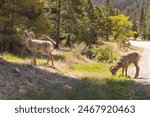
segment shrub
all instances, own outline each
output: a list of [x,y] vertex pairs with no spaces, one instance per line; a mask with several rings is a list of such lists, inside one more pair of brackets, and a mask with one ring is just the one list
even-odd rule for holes
[[84,47],[85,47],[84,43],[79,43],[81,44],[76,45],[78,44],[74,45],[74,48],[70,51],[65,54],[65,62],[70,66],[68,67],[72,68],[74,67],[74,63],[77,62],[75,61],[82,58],[82,54],[81,53]]
[[94,59],[101,62],[107,62],[112,63],[114,59],[115,60],[116,60],[118,55],[117,54],[113,52],[113,50],[111,46],[107,45],[95,46],[96,45],[92,46],[90,50],[89,51],[88,56],[92,59]]

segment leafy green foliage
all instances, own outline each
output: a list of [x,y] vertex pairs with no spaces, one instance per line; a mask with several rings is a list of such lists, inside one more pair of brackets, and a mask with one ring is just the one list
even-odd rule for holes
[[91,59],[95,59],[95,60],[103,62],[113,62],[113,60],[116,60],[118,56],[117,57],[117,53],[116,55],[115,53],[110,45],[104,44],[106,45],[95,46],[95,45],[91,47],[90,51],[89,51],[88,55]]
[[111,16],[108,18],[112,21],[113,31],[113,35],[116,41],[121,45],[125,45],[128,40],[127,38],[128,36],[132,36],[137,33],[131,30],[131,26],[133,25],[131,21],[130,22],[129,17],[126,17],[126,16],[122,14],[119,14],[115,16]]
[[[135,32],[136,31],[139,33],[135,35],[135,37],[139,37],[143,39],[150,39],[150,24],[149,26],[150,18],[150,8],[149,6],[150,0],[109,0],[107,1],[111,1],[112,6],[113,6],[121,12],[128,16],[130,16],[130,18],[133,22],[134,26],[136,25],[136,29],[135,27],[133,27]],[[92,0],[94,4],[101,4],[105,2],[107,0]]]

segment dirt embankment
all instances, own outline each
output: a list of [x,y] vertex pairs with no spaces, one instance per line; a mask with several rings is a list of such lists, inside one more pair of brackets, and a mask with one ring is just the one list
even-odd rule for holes
[[[69,84],[70,86],[74,81],[75,79],[68,77],[52,72],[50,72],[51,70],[48,71],[48,69],[42,69],[26,64],[21,64],[9,62],[6,61],[1,59],[0,62],[0,99],[27,99],[25,95],[26,95],[27,91],[31,90],[33,89],[37,91],[44,90],[45,86],[46,87],[52,92],[49,92],[54,94],[52,98],[55,99],[65,99],[65,91],[63,87]],[[56,88],[60,88],[60,92],[56,92],[55,94],[55,90]]]

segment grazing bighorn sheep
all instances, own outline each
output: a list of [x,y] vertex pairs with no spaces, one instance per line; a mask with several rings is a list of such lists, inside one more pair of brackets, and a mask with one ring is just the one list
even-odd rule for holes
[[25,39],[25,43],[28,49],[31,50],[31,51],[33,55],[33,61],[31,61],[32,66],[33,65],[36,65],[36,53],[37,51],[46,53],[47,57],[48,57],[47,62],[48,65],[50,58],[52,61],[52,66],[54,66],[53,57],[51,53],[53,51],[54,47],[53,48],[54,41],[49,38],[48,37],[48,41],[43,40],[39,40],[35,39],[35,35],[34,32],[29,32],[29,34],[26,30],[24,33]]
[[136,69],[136,73],[134,77],[135,78],[137,78],[138,77],[140,68],[139,69],[138,63],[141,56],[138,52],[131,52],[133,53],[129,53],[125,55],[122,55],[119,60],[115,66],[111,66],[110,68],[110,72],[114,75],[116,75],[116,71],[117,73],[118,69],[123,68],[122,71],[122,75],[124,75],[124,70],[125,72],[125,76],[127,76],[127,72],[128,66],[132,63],[135,65]]

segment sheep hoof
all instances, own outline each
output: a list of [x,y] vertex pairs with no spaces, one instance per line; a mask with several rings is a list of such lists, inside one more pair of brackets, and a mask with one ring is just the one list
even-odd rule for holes
[[130,79],[131,77],[132,76],[128,76],[126,77]]
[[57,68],[53,65],[51,66],[50,67],[50,68],[55,69]]
[[33,63],[30,65],[35,66],[38,64]]
[[56,69],[56,67],[54,66],[51,67],[54,69]]

